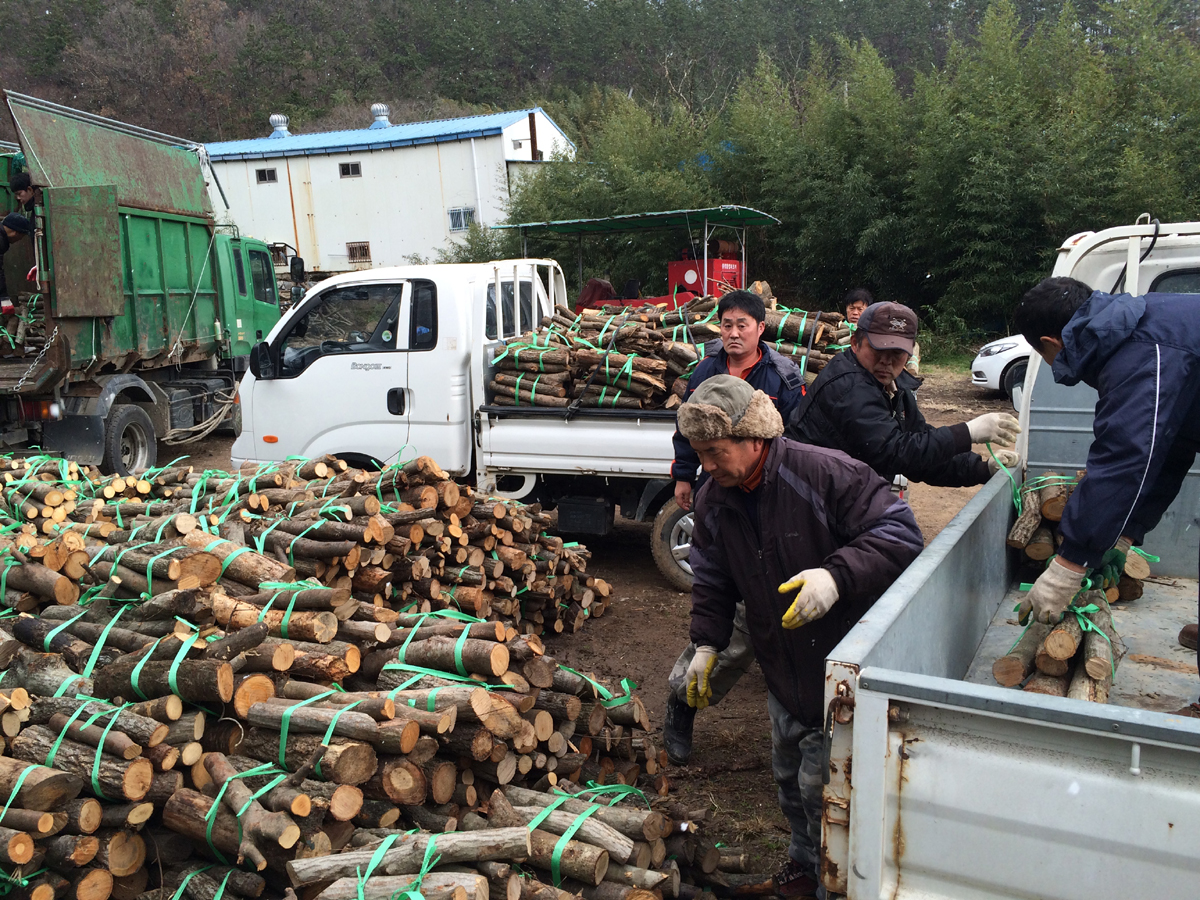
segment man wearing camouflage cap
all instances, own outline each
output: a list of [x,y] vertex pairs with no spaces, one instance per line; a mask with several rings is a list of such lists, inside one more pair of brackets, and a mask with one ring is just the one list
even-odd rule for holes
[[788,861],[776,878],[778,892],[786,896],[824,895],[817,882],[821,828],[822,781],[820,768],[825,657],[921,550],[924,542],[911,510],[870,467],[839,452],[784,439],[782,418],[767,395],[734,376],[722,375],[707,379],[678,410],[678,427],[694,448],[709,479],[697,494],[691,560],[693,579],[690,637],[697,649],[687,673],[688,703],[701,707],[710,693],[709,679],[718,653],[729,643],[737,604],[743,601],[750,638],[769,688],[768,707],[772,724],[772,765],[782,809],[792,827]]

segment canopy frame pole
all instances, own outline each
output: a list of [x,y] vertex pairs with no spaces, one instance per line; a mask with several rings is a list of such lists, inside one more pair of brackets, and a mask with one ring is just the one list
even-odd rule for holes
[[709,221],[706,215],[704,220],[703,235],[703,296],[709,296],[708,276],[709,268],[708,252],[709,230]]

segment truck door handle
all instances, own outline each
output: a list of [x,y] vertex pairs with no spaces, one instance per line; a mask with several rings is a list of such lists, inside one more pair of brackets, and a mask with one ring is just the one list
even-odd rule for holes
[[393,388],[388,391],[387,396],[387,408],[389,413],[393,415],[403,415],[405,412],[405,393],[403,388]]

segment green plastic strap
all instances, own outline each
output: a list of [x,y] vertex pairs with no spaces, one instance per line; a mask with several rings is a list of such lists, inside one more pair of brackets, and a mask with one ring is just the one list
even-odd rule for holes
[[103,731],[95,751],[91,774],[91,782],[93,790],[96,796],[105,800],[112,800],[104,794],[99,781],[99,772],[103,752],[102,748],[109,732],[115,724],[118,718],[117,713],[121,712],[121,708],[115,708],[111,711],[111,719]]
[[280,766],[286,769],[285,754],[291,715],[298,709],[316,701],[335,694],[334,690],[329,690],[302,701],[293,706],[288,707],[283,711],[280,729],[278,761]]
[[554,811],[564,804],[567,800],[572,799],[571,795],[560,793],[560,795],[549,804],[528,823],[527,827],[531,832],[539,827],[549,816]]
[[293,553],[293,549],[296,542],[302,538],[309,532],[319,527],[324,524],[324,520],[318,520],[295,536],[289,543],[287,553],[289,565],[294,566],[295,562]]
[[191,648],[191,644],[195,634],[186,638],[181,638],[181,645],[174,658],[168,671],[168,684],[173,694],[178,695],[180,694],[177,683],[177,677],[178,667],[184,659]]
[[0,813],[0,819],[2,819],[14,801],[22,787],[24,781],[31,771],[45,767],[38,764],[31,764],[29,767],[22,771],[14,785],[9,797]]
[[45,652],[50,652],[50,646],[52,641],[57,635],[76,621],[88,614],[90,610],[86,609],[84,611],[65,621],[50,631],[43,640],[43,648]]
[[265,543],[267,538],[273,530],[283,523],[287,519],[281,518],[272,524],[253,539],[258,553],[265,554]]
[[53,696],[56,698],[63,697],[68,687],[76,681],[81,680],[84,676],[77,674],[72,674],[61,684]]
[[1090,631],[1098,634],[1106,640],[1110,649],[1110,663],[1112,667],[1112,676],[1114,683],[1116,676],[1116,655],[1113,651],[1111,639],[1087,617],[1088,613],[1098,612],[1100,609],[1094,602],[1082,607],[1072,606],[1068,608],[1068,612],[1074,613],[1082,630],[1085,634]]
[[152,569],[154,564],[159,560],[182,548],[177,545],[151,557],[147,563],[146,567],[147,589],[147,593],[151,596],[155,595],[152,589]]
[[614,784],[610,785],[602,785],[590,780],[585,789],[581,789],[574,797],[578,798],[585,794],[592,795],[602,795],[609,794],[614,795],[612,800],[607,805],[614,806],[622,800],[630,796],[636,796],[646,803],[647,807],[651,809],[651,803],[643,791],[631,785]]
[[226,885],[234,870],[231,867],[226,873],[218,889],[211,900],[222,900]]
[[357,878],[357,900],[364,900],[364,885],[381,862],[384,856],[400,835],[392,834],[387,836],[375,851],[370,859],[365,873],[356,868]]
[[82,672],[83,677],[90,677],[100,654],[110,632],[122,615],[129,607],[123,605],[116,613],[102,631],[88,659]]
[[1138,547],[1131,547],[1130,549],[1135,553],[1142,557],[1148,562],[1157,563],[1161,561],[1160,557],[1146,552]]
[[[253,803],[262,796],[269,792],[283,782],[290,776],[284,772],[279,774],[274,778],[269,780],[260,788],[256,791],[254,791],[236,814],[240,824],[240,819]],[[268,764],[270,769],[275,769]]]
[[225,558],[222,563],[221,574],[223,575],[231,563],[240,555],[251,550],[250,546],[243,546],[236,549]]
[[[364,702],[362,699],[351,703],[338,710],[332,718],[328,727],[321,741],[322,746],[327,746],[333,735],[336,725],[342,714],[350,710]],[[314,768],[317,775],[324,781],[324,777],[321,768],[321,762],[319,759]]]
[[[212,841],[212,832],[223,797],[230,783],[234,780],[262,774],[268,774],[276,771],[272,763],[264,763],[243,772],[237,773],[223,783],[217,793],[212,804],[205,816],[206,822],[206,841],[213,854],[223,863],[229,865],[228,861]],[[240,817],[250,803],[246,803],[235,817],[238,821],[239,837],[239,844],[241,839],[241,826]],[[251,797],[251,802],[256,798],[257,794]]]
[[[292,597],[288,602],[288,609],[283,611],[283,618],[280,623],[280,633],[286,641],[288,633],[288,624],[292,618],[292,608],[296,603],[296,597],[300,594],[299,590],[293,590]],[[258,613],[258,618],[259,622],[266,618],[266,611],[270,610],[271,606],[282,592],[282,590],[276,590],[275,594],[271,595],[271,599],[267,601],[262,611]]]
[[86,710],[88,703],[84,702],[76,709],[68,719],[57,738],[54,742],[45,760],[45,766],[52,767],[58,750],[67,733],[70,726]]
[[131,685],[135,691],[142,700],[148,700],[150,699],[141,689],[139,685],[139,677],[142,670],[145,665],[150,659],[154,651],[163,640],[172,635],[166,635],[161,638],[143,655],[134,668],[131,674]]
[[466,676],[469,674],[463,662],[462,654],[465,644],[470,632],[470,627],[464,627],[455,645],[454,653],[454,657],[456,669],[461,676]]
[[6,555],[5,560],[5,564],[3,572],[0,576],[0,598],[7,597],[6,586],[7,576],[11,568],[20,565],[20,561],[10,555]]
[[556,887],[561,887],[562,880],[561,873],[561,857],[568,844],[574,835],[587,819],[601,808],[599,804],[593,804],[576,818],[574,822],[567,828],[556,844],[552,853],[551,870],[554,883]]

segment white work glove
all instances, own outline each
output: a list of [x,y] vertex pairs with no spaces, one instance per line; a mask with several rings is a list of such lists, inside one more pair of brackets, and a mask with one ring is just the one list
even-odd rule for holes
[[1006,413],[989,413],[966,422],[973,443],[991,443],[1009,447],[1014,444],[1017,436],[1021,430],[1017,419]]
[[712,693],[710,682],[710,676],[716,665],[718,652],[714,647],[706,645],[696,646],[695,653],[686,673],[687,695],[687,702],[689,706],[698,709],[706,708],[709,704]]
[[800,592],[782,618],[782,624],[785,629],[794,629],[823,617],[839,598],[837,586],[830,572],[824,568],[815,568],[802,571],[777,588],[782,595],[799,588]]
[[1013,450],[1000,449],[993,452],[987,459],[990,474],[994,474],[1000,470],[999,464],[1003,464],[1006,469],[1012,470],[1020,465],[1021,460],[1019,454]]
[[1044,624],[1055,625],[1060,622],[1072,600],[1081,589],[1084,573],[1071,571],[1060,563],[1056,556],[1050,563],[1021,603],[1018,610],[1018,619],[1024,624],[1031,612],[1036,621]]

